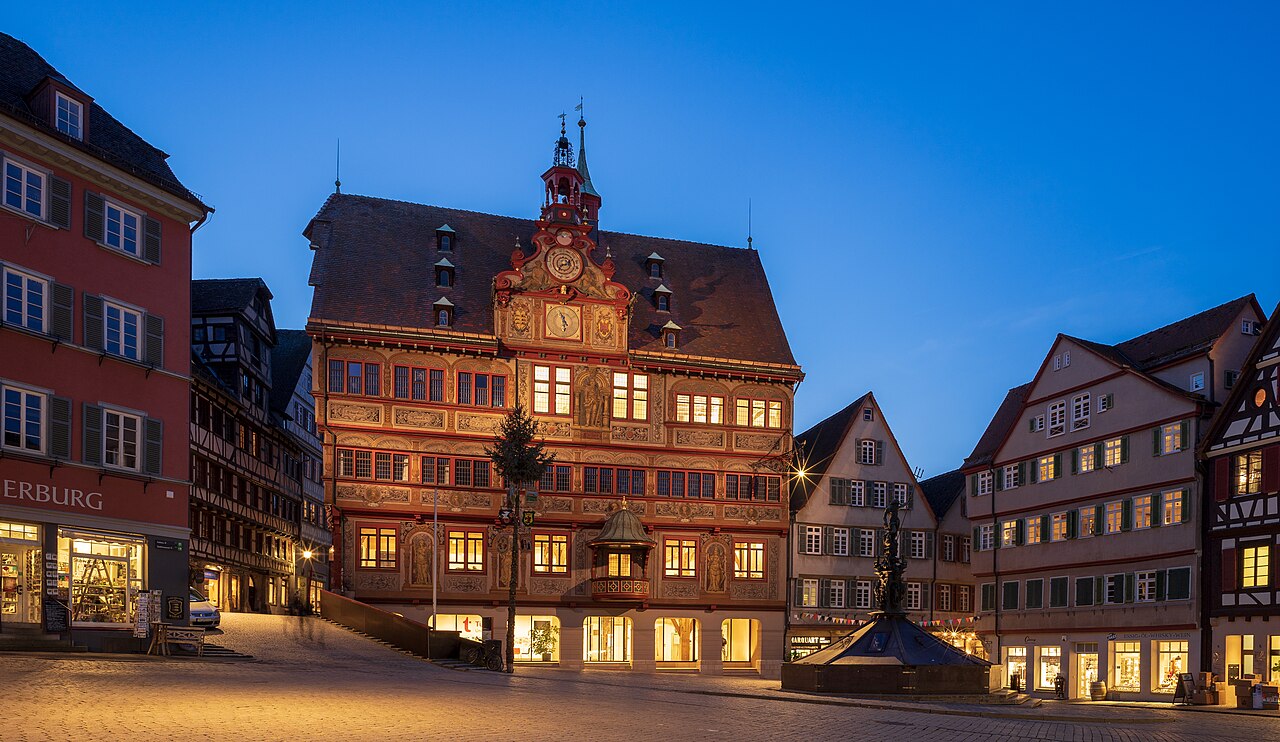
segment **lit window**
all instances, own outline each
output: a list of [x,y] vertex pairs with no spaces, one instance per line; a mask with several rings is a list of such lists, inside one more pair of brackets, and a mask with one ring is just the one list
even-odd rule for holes
[[702,395],[676,394],[676,422],[683,422],[719,424],[723,421],[723,411],[724,401],[723,397]]
[[734,577],[740,579],[764,579],[764,544],[760,542],[735,542],[734,547]]
[[1104,466],[1108,468],[1119,466],[1127,460],[1127,451],[1126,438],[1122,437],[1107,440],[1104,445]]
[[675,539],[667,539],[664,543],[664,576],[669,577],[691,578],[696,576],[696,544],[695,540]]
[[45,333],[46,325],[48,289],[47,281],[5,266],[3,270],[4,288],[4,323],[21,327],[37,332]]
[[1270,546],[1265,546],[1247,547],[1242,550],[1241,573],[1241,586],[1245,588],[1270,587],[1269,570],[1269,562]]
[[2,386],[0,390],[3,396],[3,447],[39,453],[44,451],[44,426],[46,399],[44,395],[9,386]]
[[1097,448],[1093,445],[1078,447],[1076,454],[1077,460],[1077,469],[1079,473],[1086,473],[1094,471],[1097,467]]
[[533,572],[538,573],[568,573],[568,536],[561,534],[535,534],[533,545]]
[[614,372],[613,377],[613,396],[612,419],[624,419],[647,420],[648,375],[644,374],[630,374],[623,372]]
[[740,426],[780,428],[782,418],[782,402],[740,398],[736,402],[736,424]]
[[1120,533],[1123,527],[1123,502],[1116,501],[1107,503],[1105,507],[1105,518],[1106,534]]
[[1141,642],[1117,642],[1112,642],[1114,662],[1113,678],[1115,689],[1124,692],[1141,692],[1142,661],[1141,656]]
[[1189,391],[1200,391],[1204,389],[1204,381],[1205,377],[1203,372],[1198,372],[1190,375],[1189,386]]
[[1156,573],[1153,571],[1135,572],[1136,602],[1152,602],[1156,600]]
[[111,202],[105,202],[105,223],[104,242],[109,246],[132,255],[138,255],[138,241],[139,219],[138,215]]
[[55,96],[56,104],[56,129],[61,132],[77,140],[83,139],[83,107],[81,103],[58,92]]
[[1162,499],[1162,519],[1161,524],[1167,526],[1181,524],[1184,520],[1184,491],[1163,492]]
[[44,218],[45,174],[15,162],[6,160],[4,164],[4,205],[26,213],[37,218]]
[[1018,535],[1018,521],[1014,520],[1004,521],[1001,525],[1001,548],[1008,548],[1018,545],[1017,533]]
[[454,571],[467,571],[480,572],[484,571],[484,556],[483,552],[484,536],[483,532],[475,531],[449,530],[448,535],[448,569]]
[[1152,497],[1148,495],[1133,497],[1133,527],[1136,529],[1144,529],[1152,526],[1153,518],[1153,508]]
[[1062,541],[1068,538],[1068,517],[1067,513],[1058,513],[1051,516],[1051,541]]
[[359,531],[360,545],[360,567],[368,568],[392,569],[396,567],[397,548],[396,531],[395,527],[361,527]]
[[1261,492],[1262,472],[1262,451],[1253,451],[1233,456],[1234,475],[1232,479],[1234,494],[1256,494]]
[[1159,430],[1159,438],[1157,442],[1158,454],[1165,455],[1175,453],[1180,451],[1185,448],[1186,443],[1183,439],[1183,423],[1173,423],[1162,426]]
[[141,423],[140,417],[111,410],[104,410],[104,463],[110,466],[135,470],[139,468],[139,442]]
[[[1189,641],[1157,641],[1156,646],[1157,666],[1158,670],[1156,686],[1152,691],[1160,693],[1174,693],[1179,675],[1189,667]],[[1275,646],[1273,637],[1273,652]]]
[[819,583],[818,579],[806,578],[801,580],[801,605],[805,607],[816,607],[818,604],[818,597]]
[[1057,477],[1056,456],[1052,455],[1040,457],[1037,463],[1038,472],[1038,481],[1043,482],[1052,480]]
[[1025,543],[1029,545],[1039,544],[1042,540],[1042,535],[1041,531],[1042,519],[1038,516],[1025,518]]

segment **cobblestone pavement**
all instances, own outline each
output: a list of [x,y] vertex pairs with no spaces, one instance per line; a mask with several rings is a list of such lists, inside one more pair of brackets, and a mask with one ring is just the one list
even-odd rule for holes
[[252,663],[133,657],[0,655],[0,739],[278,740],[525,739],[661,740],[727,738],[738,740],[1032,740],[1153,742],[1280,739],[1280,719],[1179,711],[1056,705],[1033,710],[986,706],[922,707],[896,703],[884,708],[800,702],[809,698],[776,690],[776,683],[752,679],[519,669],[515,677],[479,671],[461,672],[439,668],[314,619],[303,629],[296,619],[239,614],[226,617],[220,644],[256,656]]

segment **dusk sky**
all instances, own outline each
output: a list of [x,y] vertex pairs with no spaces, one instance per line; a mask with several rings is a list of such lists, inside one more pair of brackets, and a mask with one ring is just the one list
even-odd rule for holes
[[166,152],[179,178],[218,210],[195,238],[195,277],[263,276],[274,293],[277,325],[300,328],[308,315],[310,250],[300,232],[333,189],[335,142],[342,138],[342,191],[515,216],[535,217],[561,113],[585,95],[591,172],[603,199],[603,229],[731,245],[746,245],[748,201],[753,202],[754,236],[796,358],[808,376],[798,390],[795,430],[800,431],[873,389],[911,463],[929,476],[960,465],[1008,388],[1029,380],[1058,332],[1114,343],[1252,291],[1270,314],[1280,292],[1280,4],[948,3],[785,6],[741,3],[264,3],[270,10],[231,11],[204,4],[69,3],[8,5],[0,28],[26,42],[121,121]]

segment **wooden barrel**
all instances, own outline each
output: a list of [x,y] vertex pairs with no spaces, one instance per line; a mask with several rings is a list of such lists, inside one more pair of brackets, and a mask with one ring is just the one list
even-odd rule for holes
[[1106,683],[1102,681],[1094,681],[1090,683],[1089,687],[1090,699],[1096,701],[1105,700],[1107,693]]

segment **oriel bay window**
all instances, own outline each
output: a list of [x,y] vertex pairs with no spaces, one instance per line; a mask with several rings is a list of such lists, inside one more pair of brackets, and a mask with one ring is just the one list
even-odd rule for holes
[[568,536],[564,534],[535,534],[533,538],[533,569],[534,573],[555,574],[563,574],[568,572]]
[[484,572],[484,531],[456,530],[450,529],[448,533],[448,570],[452,571],[475,572]]
[[486,407],[505,407],[506,395],[506,377],[481,373],[459,372],[457,382],[458,404]]
[[395,527],[373,526],[361,526],[358,531],[360,544],[360,567],[374,569],[395,569],[397,565],[397,532]]
[[739,426],[763,428],[782,428],[782,401],[745,398],[738,398],[736,402],[736,409],[735,424]]
[[764,542],[734,542],[734,577],[738,579],[765,579],[765,559]]
[[[633,469],[587,466],[583,470],[583,491],[589,493],[609,493],[643,495],[645,484],[645,470]],[[567,491],[569,487],[567,482],[563,489],[552,491]]]
[[613,387],[612,418],[616,420],[624,419],[641,420],[647,420],[648,375],[639,373],[613,372]]
[[715,477],[713,473],[701,472],[657,471],[657,492],[658,496],[702,498],[712,499],[715,495]]
[[406,366],[394,366],[394,396],[399,399],[406,399],[420,401],[444,402],[444,371],[440,369],[434,369]]
[[720,396],[676,394],[675,418],[676,422],[706,424],[723,424],[723,414],[724,398]]
[[572,373],[571,368],[535,365],[533,384],[533,412],[542,414],[571,415]]
[[691,578],[696,577],[696,541],[688,539],[665,539],[664,544],[664,576],[678,578]]

